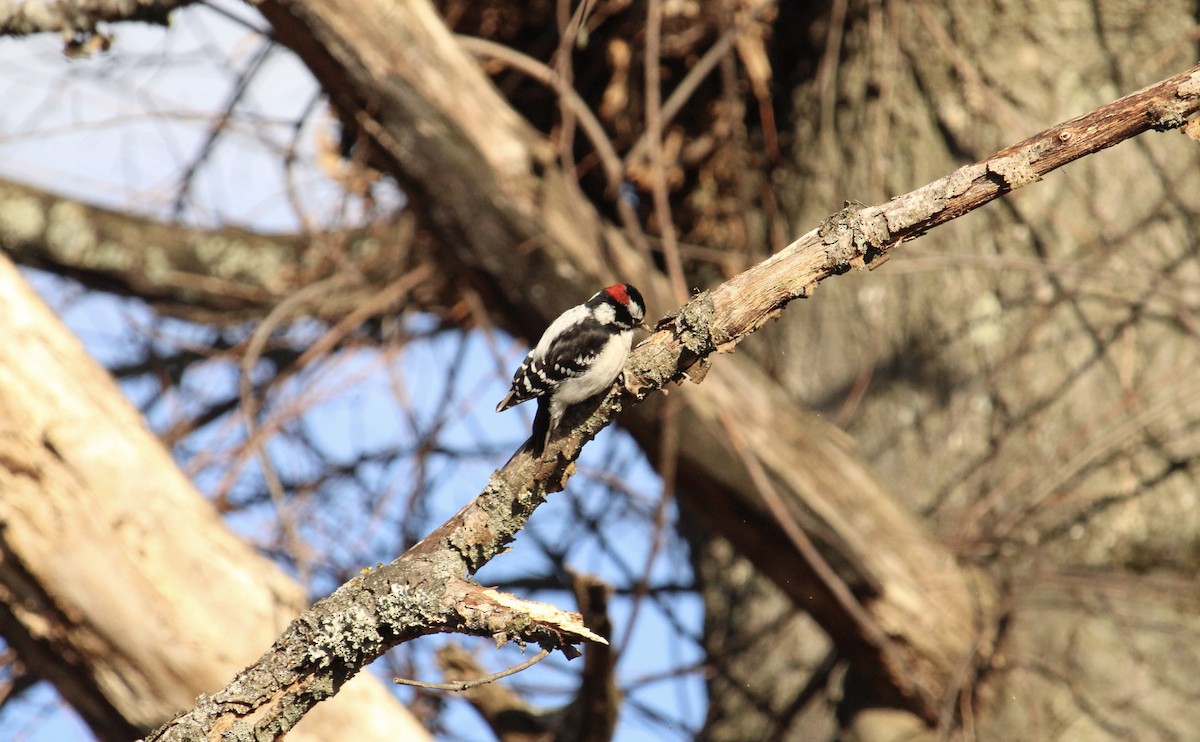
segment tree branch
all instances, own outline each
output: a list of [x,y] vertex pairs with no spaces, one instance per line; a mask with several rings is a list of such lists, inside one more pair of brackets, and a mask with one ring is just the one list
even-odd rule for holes
[[70,37],[79,34],[92,34],[100,22],[137,21],[167,26],[170,12],[190,4],[196,0],[72,0],[68,2],[57,2],[53,0],[0,0],[0,35],[17,36],[48,32],[58,32]]
[[[70,277],[91,288],[141,298],[163,314],[197,322],[228,325],[260,318],[300,288],[339,272],[356,274],[361,280],[340,282],[338,289],[303,307],[308,315],[335,322],[360,309],[383,286],[389,285],[413,269],[430,263],[432,239],[418,228],[414,214],[407,212],[364,229],[306,235],[264,235],[233,226],[211,229],[191,228],[90,205],[10,181],[0,180],[0,247],[17,263]],[[441,279],[442,273],[431,270],[413,293],[423,308],[445,306],[457,297],[457,289]]]
[[[546,718],[543,711],[533,706],[508,687],[497,683],[491,683],[466,690],[463,695],[489,726],[499,742],[550,742],[555,739],[554,728]],[[457,644],[448,644],[437,651],[438,664],[447,678],[463,684],[482,677],[486,674],[471,654]]]
[[[813,421],[810,430],[777,432],[803,415],[761,376],[731,358],[705,384],[687,395],[689,413],[706,425],[681,427],[695,433],[684,444],[683,489],[712,490],[714,508],[745,514],[753,523],[731,537],[801,605],[809,609],[850,655],[880,665],[880,677],[910,706],[929,719],[954,686],[947,678],[963,645],[954,632],[970,616],[965,577],[908,514],[897,508],[835,429]],[[497,275],[500,294],[532,325],[561,305],[558,294],[529,291],[542,285],[563,286],[562,265],[576,266],[574,281],[589,287],[598,274],[643,275],[656,286],[665,284],[628,254],[622,234],[603,221],[554,165],[544,142],[514,118],[473,67],[463,65],[424,3],[399,3],[358,18],[339,13],[336,4],[287,0],[263,4],[289,43],[311,64],[333,95],[373,138],[398,175],[428,197],[424,205],[444,242],[484,275]],[[712,353],[726,351],[828,275],[880,264],[891,247],[1036,179],[1058,166],[1151,128],[1173,128],[1195,109],[1196,70],[1063,125],[880,207],[848,208],[765,263],[761,274],[739,276],[677,312],[654,339],[655,356],[643,359],[642,394],[665,383]],[[758,479],[774,482],[789,512],[827,557],[836,574],[881,629],[882,639],[846,619],[845,598],[799,554],[758,554],[784,518],[763,503],[738,457],[728,455],[731,440],[739,437],[762,469]],[[526,257],[518,270],[499,246],[515,245],[545,251]],[[733,410],[726,435],[713,423],[723,410]],[[444,190],[456,196],[441,202],[430,196]],[[923,646],[922,637],[932,636],[942,647]],[[436,75],[414,62],[423,56]],[[735,530],[740,517],[720,527]],[[804,466],[797,466],[798,451],[805,452]],[[556,482],[570,472],[554,469]],[[662,300],[665,290],[645,292]],[[611,416],[612,402],[599,413]],[[639,407],[635,421],[649,414]]]
[[669,369],[688,353],[701,357],[714,351],[729,352],[737,343],[771,319],[793,299],[810,296],[817,282],[852,269],[875,268],[892,247],[982,206],[1011,191],[1033,183],[1055,169],[1150,130],[1163,131],[1182,127],[1200,108],[1200,65],[1039,133],[992,156],[879,206],[849,205],[769,259],[690,301],[677,315],[674,323],[680,340],[671,350]]
[[543,649],[527,660],[498,672],[487,674],[480,673],[472,678],[453,682],[437,683],[401,678],[393,678],[394,683],[430,690],[439,690],[453,692],[469,691],[495,682],[528,669],[550,655],[550,650]]
[[[480,495],[411,550],[387,566],[367,571],[300,616],[267,654],[224,689],[149,738],[153,740],[210,738],[230,725],[249,734],[282,734],[311,706],[335,692],[340,683],[391,646],[427,633],[453,631],[528,641],[562,649],[596,636],[584,628],[537,621],[514,622],[494,607],[481,611],[477,589],[457,576],[474,573],[505,548],[548,494],[563,489],[582,446],[611,421],[620,408],[636,401],[613,392],[585,420],[577,410],[572,432],[551,442],[545,459],[534,459],[524,448],[492,476]],[[640,399],[678,379],[712,353],[726,353],[794,300],[810,295],[816,283],[855,267],[871,267],[902,241],[974,209],[1065,164],[1147,130],[1179,127],[1200,108],[1200,71],[1200,66],[1049,130],[910,193],[874,207],[847,207],[776,255],[695,298],[659,324],[656,334],[634,351],[625,372]],[[887,674],[900,700],[932,722],[948,685],[947,669],[920,653],[905,650],[903,633],[882,618],[883,633],[848,633],[828,624],[840,614],[814,613],[853,656],[874,659]],[[885,581],[859,598],[867,604],[882,602],[895,585]],[[773,431],[762,430],[747,440],[756,449]],[[947,597],[928,584],[929,592]]]

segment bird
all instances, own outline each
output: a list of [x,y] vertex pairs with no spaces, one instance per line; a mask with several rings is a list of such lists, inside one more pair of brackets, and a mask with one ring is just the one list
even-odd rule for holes
[[510,389],[495,410],[501,412],[535,397],[539,401],[531,438],[534,456],[541,457],[566,412],[570,407],[608,390],[621,375],[630,350],[634,330],[645,325],[645,303],[639,291],[629,283],[619,283],[604,288],[586,301],[565,311],[552,322],[515,372]]

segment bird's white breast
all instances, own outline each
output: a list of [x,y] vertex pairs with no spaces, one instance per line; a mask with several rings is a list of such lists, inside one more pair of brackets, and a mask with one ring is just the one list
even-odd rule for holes
[[632,331],[626,331],[620,333],[613,341],[608,343],[585,373],[564,382],[555,392],[555,401],[569,405],[583,401],[605,390],[612,385],[623,369],[629,354]]

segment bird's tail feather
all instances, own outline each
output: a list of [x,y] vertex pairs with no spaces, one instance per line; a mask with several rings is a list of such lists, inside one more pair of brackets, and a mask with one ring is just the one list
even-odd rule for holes
[[544,397],[539,397],[537,410],[533,423],[530,441],[533,447],[534,456],[541,457],[549,441],[552,431],[551,427],[550,402]]

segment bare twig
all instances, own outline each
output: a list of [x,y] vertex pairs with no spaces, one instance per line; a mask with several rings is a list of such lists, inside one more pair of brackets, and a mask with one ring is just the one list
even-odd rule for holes
[[[509,47],[476,37],[457,36],[464,49],[477,56],[488,56],[503,62],[553,88],[560,98],[561,105],[571,111],[595,148],[605,175],[608,193],[615,201],[618,217],[629,240],[646,259],[648,264],[651,263],[649,242],[640,225],[635,211],[621,189],[624,180],[625,164],[618,155],[602,125],[587,104],[559,73],[540,62]],[[368,122],[366,126],[371,127],[375,122]]]
[[[466,701],[471,704],[491,728],[498,742],[552,742],[558,719],[553,712],[548,712],[530,703],[513,689],[497,683],[493,683],[468,689],[463,695]],[[448,681],[474,679],[487,674],[480,666],[475,657],[457,643],[449,643],[436,651],[437,664]]]
[[258,49],[239,73],[227,100],[223,104],[219,114],[210,126],[206,137],[191,161],[178,178],[178,187],[173,208],[173,215],[176,220],[180,219],[187,207],[195,176],[209,159],[223,135],[227,132],[237,107],[243,99],[257,76],[274,51],[278,49],[274,41],[266,37],[260,44]]
[[648,144],[652,198],[669,279],[676,302],[681,304],[686,301],[688,294],[686,281],[681,263],[667,184],[662,148],[664,129],[661,113],[661,88],[660,51],[662,24],[662,9],[660,0],[648,0],[647,11],[645,62],[645,90],[646,124],[645,134]]
[[512,48],[482,38],[460,35],[457,39],[464,49],[474,55],[488,57],[504,63],[540,82],[552,88],[558,96],[564,108],[577,118],[596,151],[604,170],[609,188],[615,192],[623,176],[623,164],[605,130],[588,105],[561,74],[543,63]]
[[643,600],[649,591],[651,578],[655,562],[663,546],[668,531],[667,510],[674,500],[679,454],[679,406],[681,402],[679,395],[671,395],[664,400],[661,411],[661,429],[658,471],[661,481],[658,500],[652,517],[653,535],[641,574],[635,583],[633,599],[622,640],[618,644],[618,654],[622,654],[632,639]]
[[[662,105],[661,118],[663,128],[669,124],[699,87],[702,82],[734,47],[738,34],[744,32],[745,28],[777,4],[777,0],[764,0],[743,16],[741,20],[725,31],[721,36],[689,70]],[[647,129],[638,139],[630,149],[625,158],[627,164],[635,161],[644,156],[649,145],[649,132]]]
[[292,518],[286,508],[286,496],[278,474],[267,452],[264,437],[258,425],[257,417],[259,410],[253,391],[252,371],[260,358],[268,340],[276,328],[308,304],[314,302],[334,286],[344,281],[343,277],[336,276],[311,284],[278,304],[256,328],[249,341],[240,363],[239,391],[246,430],[247,443],[258,458],[266,486],[280,521],[285,540],[292,552],[302,576],[307,579],[307,561],[304,557],[303,542]]
[[431,690],[439,690],[455,692],[465,691],[516,674],[533,666],[550,655],[550,651],[543,649],[526,661],[495,673],[467,681],[437,683],[401,678],[393,678],[394,683]]
[[[571,4],[565,0],[559,0],[557,7],[560,37],[559,44],[552,61],[555,70],[564,83],[573,88],[574,74],[571,49],[579,37],[580,32],[594,3],[586,1],[579,4],[569,18],[566,17]],[[560,161],[568,177],[578,180],[573,153],[574,147],[575,116],[574,110],[560,94],[559,101],[561,120],[561,131],[558,140]]]
[[398,303],[414,289],[430,277],[432,271],[428,265],[421,265],[393,281],[382,289],[372,295],[341,319],[297,359],[296,368],[302,368],[330,351],[347,336],[369,319],[386,311]]

